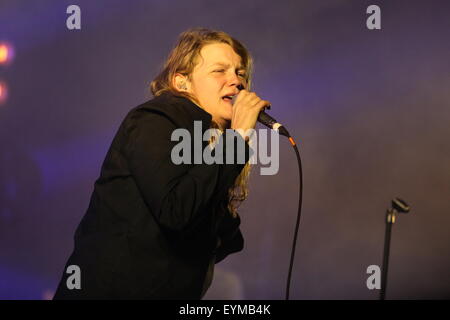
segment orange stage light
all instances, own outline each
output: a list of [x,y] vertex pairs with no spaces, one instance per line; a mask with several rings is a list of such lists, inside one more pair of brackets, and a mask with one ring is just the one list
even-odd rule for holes
[[0,42],[0,65],[3,64],[8,64],[12,61],[13,55],[13,47],[9,44],[5,42]]
[[0,82],[0,104],[4,104],[2,103],[6,102],[7,96],[7,88],[6,83],[2,82]]
[[0,44],[0,63],[5,63],[7,61],[8,57],[8,46],[4,44]]

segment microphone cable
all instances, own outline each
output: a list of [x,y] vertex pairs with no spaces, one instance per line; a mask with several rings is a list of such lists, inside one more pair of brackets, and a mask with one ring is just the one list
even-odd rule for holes
[[[285,300],[289,300],[290,286],[294,259],[299,227],[301,215],[302,201],[303,181],[302,164],[300,154],[296,144],[294,140],[285,127],[279,123],[273,118],[263,111],[261,111],[258,117],[258,121],[271,129],[275,130],[281,135],[286,136],[294,149],[296,154],[299,171],[299,198],[297,218],[295,226],[295,230],[294,234],[291,254],[288,273],[286,289]],[[243,85],[241,84],[236,87],[240,90],[238,91],[245,89]]]
[[289,141],[294,149],[296,154],[299,171],[299,198],[297,218],[295,226],[295,230],[294,234],[291,254],[289,267],[287,281],[286,289],[285,300],[289,300],[290,288],[291,278],[295,253],[299,227],[301,215],[303,186],[303,181],[302,164],[300,154],[297,145],[292,137],[286,130]]
[[279,123],[273,118],[267,114],[263,111],[259,113],[258,121],[270,128],[276,131],[281,135],[286,136],[294,149],[296,154],[299,171],[299,198],[297,218],[295,226],[295,230],[294,234],[291,254],[289,267],[287,280],[285,300],[289,300],[290,286],[294,259],[300,221],[301,215],[302,201],[303,181],[302,164],[300,154],[296,144],[294,140],[285,127]]

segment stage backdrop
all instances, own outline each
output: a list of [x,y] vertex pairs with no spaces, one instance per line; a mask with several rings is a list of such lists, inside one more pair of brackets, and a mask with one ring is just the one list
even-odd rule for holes
[[[448,1],[363,1],[359,0],[299,1],[153,1],[85,0],[7,1],[0,2],[0,40],[9,53],[0,67],[3,100],[0,109],[0,299],[50,299],[53,294],[73,245],[74,231],[85,212],[105,154],[120,123],[130,109],[151,98],[147,85],[158,72],[180,32],[192,27],[205,27],[223,30],[245,43],[255,58],[254,91],[272,103],[271,114],[286,125],[297,141],[303,159],[304,181],[304,202],[291,288],[291,299],[378,299],[379,290],[369,290],[366,284],[368,265],[382,265],[385,214],[393,197],[399,197],[411,204],[411,213],[398,217],[393,227],[387,299],[450,298],[450,69],[448,33],[450,26]],[[206,299],[283,299],[297,211],[298,173],[295,154],[285,138],[280,140],[280,167],[277,175],[261,176],[258,164],[252,170],[249,199],[239,208],[246,248],[217,265],[214,281]],[[69,30],[65,22],[70,15],[65,11],[73,3],[81,9],[81,29]],[[374,4],[380,8],[380,29],[369,29],[367,7]]]

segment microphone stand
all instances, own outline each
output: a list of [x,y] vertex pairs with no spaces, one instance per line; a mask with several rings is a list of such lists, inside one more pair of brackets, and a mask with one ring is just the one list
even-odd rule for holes
[[390,245],[392,225],[395,223],[395,211],[391,208],[387,210],[386,219],[386,227],[385,231],[384,250],[383,259],[382,272],[381,283],[380,300],[385,300],[385,295],[387,282],[388,266],[389,261]]
[[386,293],[387,283],[388,267],[389,261],[390,245],[392,226],[395,222],[396,218],[396,213],[409,213],[410,208],[406,202],[398,198],[394,198],[392,201],[392,207],[387,210],[385,223],[386,223],[383,259],[381,283],[380,300],[385,300],[385,295]]

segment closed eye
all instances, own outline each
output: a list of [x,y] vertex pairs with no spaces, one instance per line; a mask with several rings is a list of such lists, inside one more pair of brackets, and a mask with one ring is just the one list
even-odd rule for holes
[[[225,71],[225,69],[219,69],[212,71],[215,72],[224,73]],[[245,78],[246,76],[246,74],[244,73],[238,73],[237,75],[240,77]]]

